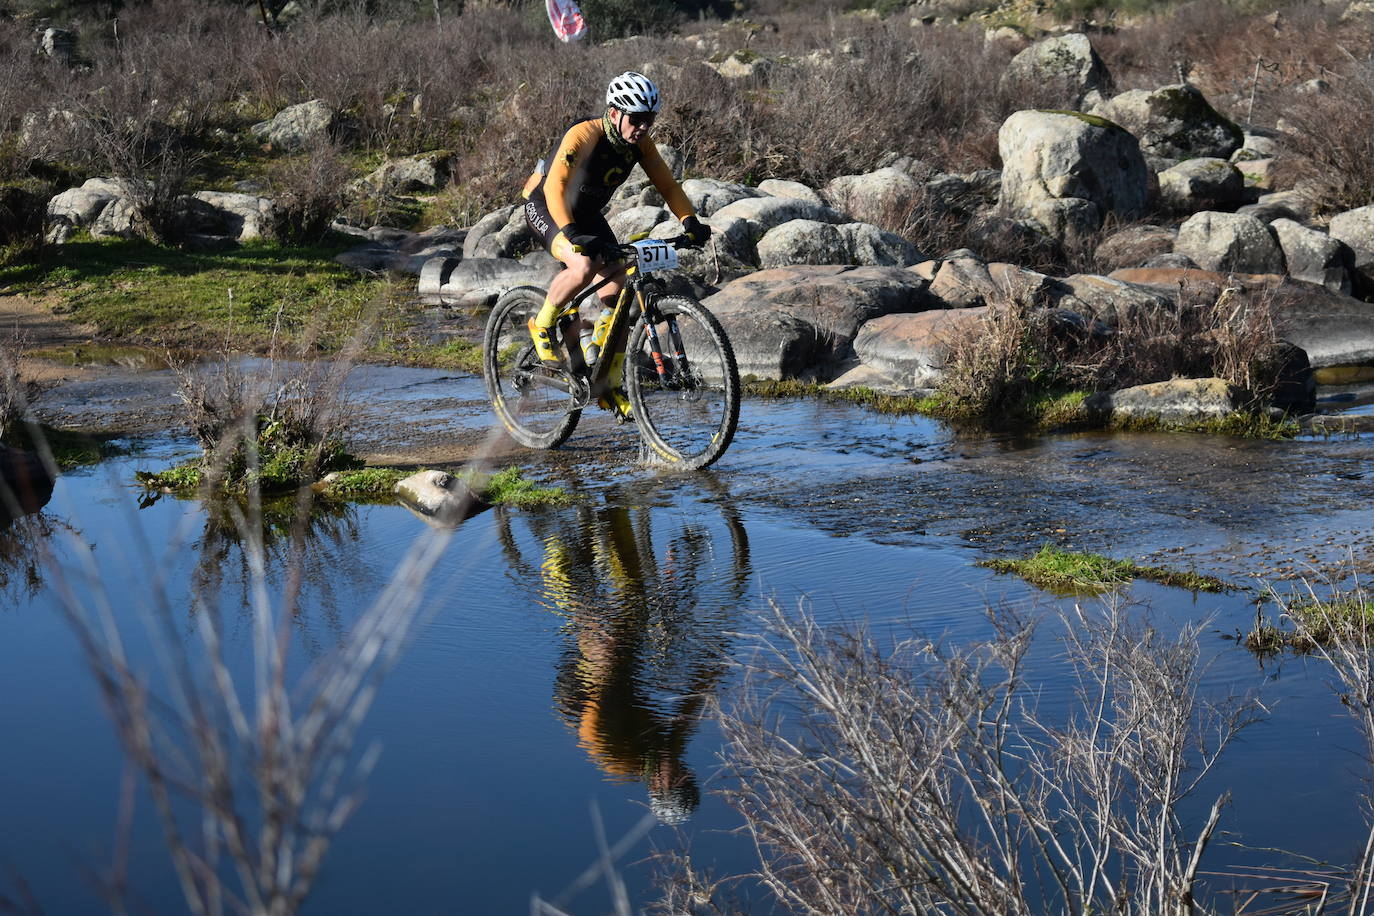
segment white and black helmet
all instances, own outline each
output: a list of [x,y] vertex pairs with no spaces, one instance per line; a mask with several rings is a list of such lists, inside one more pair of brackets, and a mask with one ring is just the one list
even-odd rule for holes
[[640,73],[633,71],[627,71],[612,79],[607,89],[606,104],[627,113],[658,112],[661,102],[658,89],[652,80]]

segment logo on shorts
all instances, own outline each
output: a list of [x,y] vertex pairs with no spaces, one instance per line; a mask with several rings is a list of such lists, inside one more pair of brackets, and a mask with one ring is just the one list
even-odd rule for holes
[[525,209],[527,220],[538,234],[543,235],[547,234],[549,227],[549,223],[538,210],[532,200],[525,205]]

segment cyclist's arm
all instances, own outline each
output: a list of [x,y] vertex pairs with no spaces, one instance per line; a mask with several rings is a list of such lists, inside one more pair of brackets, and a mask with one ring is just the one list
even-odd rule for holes
[[695,210],[659,153],[652,139],[645,137],[639,143],[642,156],[640,164],[656,188],[663,196],[670,210],[680,221],[696,214]]
[[556,225],[563,231],[573,222],[572,212],[574,208],[577,183],[574,177],[585,172],[586,163],[601,135],[599,121],[589,120],[573,126],[565,135],[553,157],[544,184],[544,195],[547,208]]

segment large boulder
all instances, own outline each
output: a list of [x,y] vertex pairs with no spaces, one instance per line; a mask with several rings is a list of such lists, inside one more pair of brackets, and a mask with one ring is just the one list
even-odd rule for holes
[[1188,84],[1177,84],[1153,90],[1134,90],[1123,93],[1095,108],[1094,112],[1124,127],[1137,137],[1143,154],[1154,158],[1175,161],[1198,157],[1214,157],[1227,159],[1245,142],[1242,129],[1217,112],[1198,89]]
[[96,177],[87,180],[78,188],[68,189],[51,198],[46,209],[49,223],[62,222],[77,228],[84,228],[91,225],[107,205],[115,199],[128,196],[122,185],[114,179]]
[[770,196],[800,199],[824,207],[825,201],[817,191],[802,183],[778,179],[767,179],[759,183],[758,190]]
[[908,266],[923,260],[923,256],[905,239],[866,223],[856,223],[837,225],[810,220],[792,220],[771,230],[758,242],[757,251],[761,268],[771,268],[802,264],[819,265]]
[[1320,285],[1337,292],[1349,294],[1352,288],[1348,266],[1352,259],[1351,250],[1341,241],[1289,219],[1279,218],[1268,224],[1277,237],[1283,251],[1288,273],[1293,278]]
[[1148,199],[1148,173],[1136,139],[1117,125],[1103,119],[1075,113],[1028,110],[1015,113],[999,129],[999,149],[1003,163],[1000,194],[1001,208],[1011,216],[1038,220],[1057,239],[1095,229],[1109,212],[1127,220],[1143,213]]
[[693,178],[682,182],[682,189],[700,218],[706,218],[723,208],[739,200],[764,196],[764,192],[741,184],[710,179]]
[[824,197],[836,208],[861,221],[873,223],[891,222],[892,217],[902,215],[923,193],[922,184],[905,171],[890,167],[865,174],[840,176],[829,182],[823,190]]
[[1245,182],[1239,169],[1226,160],[1218,158],[1199,157],[1182,162],[1157,174],[1161,203],[1176,212],[1185,213],[1234,207],[1244,200]]
[[450,178],[453,156],[449,151],[436,151],[403,158],[389,160],[366,177],[365,181],[376,191],[389,194],[405,194],[435,190],[447,184]]
[[853,356],[852,342],[865,321],[898,311],[912,312],[938,305],[925,294],[927,282],[910,270],[876,267],[798,266],[761,271],[734,281],[704,302],[728,330],[742,373],[770,379],[797,378],[829,380],[840,365]]
[[607,222],[618,239],[625,241],[651,231],[661,223],[671,219],[670,211],[661,206],[641,206],[620,211],[608,217]]
[[494,212],[482,218],[470,231],[464,243],[464,258],[511,258],[535,249],[542,249],[542,243],[529,227],[523,207],[511,206]]
[[1173,252],[1177,233],[1175,229],[1152,225],[1138,225],[1119,230],[1108,237],[1097,247],[1094,256],[1098,269],[1108,272],[1119,269],[1142,266],[1153,257]]
[[545,289],[562,266],[541,251],[521,261],[507,258],[468,258],[436,257],[425,263],[421,269],[418,292],[425,301],[454,306],[481,306],[493,303],[500,294],[515,286],[530,285]]
[[1087,36],[1079,32],[1051,37],[1037,42],[1022,50],[1013,58],[1002,77],[1002,85],[1006,90],[1015,91],[1024,87],[1042,91],[1047,88],[1058,90],[1077,108],[1090,93],[1104,93],[1110,91],[1111,80],[1105,64],[1093,48]]
[[1255,218],[1247,215],[1203,211],[1192,216],[1180,226],[1175,251],[1188,257],[1204,270],[1283,274],[1285,266],[1283,252],[1276,237],[1269,227]]
[[955,341],[977,332],[988,311],[988,306],[909,313],[890,314],[870,320],[861,329],[854,341],[854,350],[862,365],[880,373],[900,388],[933,388],[942,381],[950,348]]
[[716,230],[723,231],[733,220],[742,220],[754,244],[773,228],[795,219],[803,219],[837,224],[847,222],[841,214],[828,207],[796,198],[770,197],[743,198],[722,208],[711,215],[709,221]]
[[1329,226],[1330,236],[1344,243],[1352,251],[1351,268],[1356,292],[1365,296],[1374,294],[1374,204],[1341,213],[1331,218]]
[[942,261],[929,287],[929,294],[946,307],[952,309],[962,309],[985,306],[1004,299],[1003,292],[992,278],[987,264],[979,259],[971,257],[957,257]]
[[275,203],[269,198],[235,192],[199,191],[185,200],[188,221],[194,224],[194,231],[227,236],[240,241],[275,237],[278,212]]
[[338,121],[338,114],[323,100],[316,99],[285,108],[271,119],[251,125],[250,132],[261,142],[279,150],[292,151],[304,149],[313,143],[327,139],[336,128]]

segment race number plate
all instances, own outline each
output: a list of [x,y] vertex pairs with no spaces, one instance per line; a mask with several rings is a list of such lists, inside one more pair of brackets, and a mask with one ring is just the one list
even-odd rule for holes
[[632,243],[632,247],[637,250],[640,270],[645,273],[678,268],[678,256],[676,250],[664,241],[651,239]]

